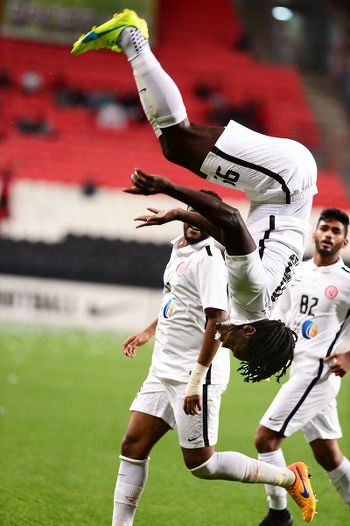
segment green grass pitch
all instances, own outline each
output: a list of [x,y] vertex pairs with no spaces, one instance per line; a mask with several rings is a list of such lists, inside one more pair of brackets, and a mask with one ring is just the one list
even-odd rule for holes
[[[8,327],[0,330],[0,473],[0,526],[109,526],[111,522],[112,502],[120,443],[128,418],[128,407],[147,372],[151,354],[151,346],[141,348],[135,361],[122,356],[120,348],[125,335],[86,333],[78,331],[19,329]],[[134,526],[188,526],[202,525],[256,526],[264,515],[267,508],[263,486],[220,481],[201,481],[191,476],[184,466],[175,431],[170,433],[152,451],[148,484],[139,505]],[[252,437],[260,417],[278,388],[275,382],[263,382],[257,385],[245,385],[238,374],[233,372],[229,387],[223,398],[218,450],[237,450],[256,457]],[[287,462],[304,459],[312,467],[314,488],[319,499],[315,526],[344,526],[350,518],[347,509],[321,469],[313,459],[300,432],[286,441],[284,450]],[[343,451],[349,458],[350,416],[349,403],[350,379],[345,377],[338,401],[344,437],[340,442]],[[295,518],[295,525],[303,524],[299,511],[291,501],[290,508]],[[238,363],[232,360],[233,370]]]

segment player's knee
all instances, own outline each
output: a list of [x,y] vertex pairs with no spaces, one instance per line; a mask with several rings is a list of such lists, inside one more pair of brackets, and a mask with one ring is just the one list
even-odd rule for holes
[[175,139],[173,141],[171,136],[166,138],[162,134],[159,139],[160,144],[162,151],[162,152],[166,159],[172,162],[176,163],[177,159],[179,155],[179,154]]
[[272,442],[262,428],[258,427],[256,431],[254,439],[254,443],[256,448],[259,453],[266,453],[272,451],[273,451],[273,444]]
[[126,433],[123,438],[121,446],[121,455],[130,458],[137,458],[135,459],[143,458],[148,455],[148,451],[145,451],[145,448],[140,437],[132,434]]
[[216,462],[216,453],[214,453],[214,455],[207,460],[207,461],[200,465],[194,468],[190,469],[190,471],[192,475],[198,478],[205,479],[211,479],[215,478],[217,460]]

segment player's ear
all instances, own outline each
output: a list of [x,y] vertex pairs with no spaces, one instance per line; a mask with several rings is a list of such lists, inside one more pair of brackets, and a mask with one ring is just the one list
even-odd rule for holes
[[346,237],[343,241],[342,246],[342,248],[345,248],[348,244],[349,241]]
[[246,336],[250,336],[254,334],[256,332],[256,328],[252,325],[250,324],[246,324],[248,325],[243,325],[242,329],[242,333]]
[[312,234],[311,240],[312,238],[312,242],[315,242],[316,240],[316,236],[314,231]]

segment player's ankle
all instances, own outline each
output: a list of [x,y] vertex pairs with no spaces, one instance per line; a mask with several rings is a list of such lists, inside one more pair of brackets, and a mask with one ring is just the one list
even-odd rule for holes
[[118,42],[118,44],[126,55],[129,61],[134,59],[135,57],[139,55],[144,48],[149,46],[148,40],[142,35],[138,28],[130,26],[124,29],[121,33]]

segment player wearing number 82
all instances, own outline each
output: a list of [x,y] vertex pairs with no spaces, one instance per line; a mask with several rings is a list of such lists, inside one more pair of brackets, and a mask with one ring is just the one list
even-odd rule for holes
[[[350,269],[344,265],[340,252],[348,244],[347,235],[349,217],[343,212],[333,208],[324,210],[321,214],[313,238],[315,245],[313,258],[299,265],[295,275],[278,303],[276,317],[280,318],[298,334],[289,381],[284,384],[263,417],[257,430],[255,440],[260,459],[272,464],[283,466],[285,462],[280,446],[284,438],[301,429],[314,454],[315,458],[327,473],[330,480],[345,503],[350,504],[350,462],[340,451],[337,440],[341,435],[336,406],[336,397],[340,387],[340,379],[350,368],[350,350],[338,355],[338,350],[349,331],[350,323]],[[269,513],[259,525],[264,526],[290,526],[293,520],[287,509],[286,491],[281,488],[266,486],[270,508]]]

